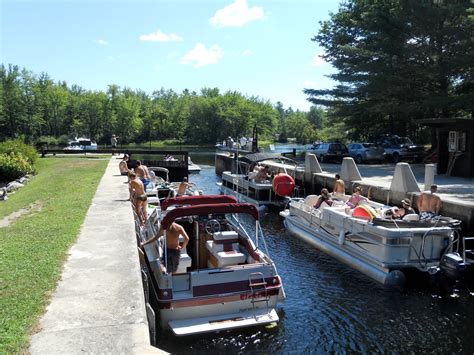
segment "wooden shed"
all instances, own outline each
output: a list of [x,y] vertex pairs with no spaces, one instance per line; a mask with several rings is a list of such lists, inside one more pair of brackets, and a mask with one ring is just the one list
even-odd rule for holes
[[433,146],[436,150],[437,162],[437,170],[438,174],[444,174],[450,176],[466,177],[470,178],[474,177],[474,119],[464,118],[439,118],[435,119],[425,119],[418,122],[433,129]]

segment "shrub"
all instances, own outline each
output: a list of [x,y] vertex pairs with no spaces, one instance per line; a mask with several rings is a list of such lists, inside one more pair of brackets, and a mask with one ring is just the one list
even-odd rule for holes
[[27,158],[21,153],[17,152],[12,152],[8,153],[4,153],[0,154],[0,181],[4,182],[8,182],[16,179],[28,173],[35,173],[34,167],[29,163]]
[[46,144],[55,146],[58,145],[58,142],[56,138],[52,136],[40,136],[37,141],[37,145],[41,146],[42,145],[46,145]]
[[57,145],[62,146],[67,146],[69,144],[70,138],[66,135],[61,135],[57,140]]
[[13,140],[8,140],[4,142],[0,143],[0,154],[20,153],[27,161],[31,166],[33,166],[38,156],[38,153],[34,147],[23,143],[21,139],[17,139]]

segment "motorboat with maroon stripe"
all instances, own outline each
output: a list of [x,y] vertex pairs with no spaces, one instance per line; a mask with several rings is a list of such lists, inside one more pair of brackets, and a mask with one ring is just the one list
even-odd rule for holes
[[282,281],[273,262],[269,256],[262,230],[260,226],[258,209],[254,204],[236,203],[233,196],[188,196],[166,200],[161,207],[164,211],[158,212],[158,208],[150,217],[140,236],[141,241],[147,240],[157,233],[160,228],[165,231],[174,221],[183,226],[190,239],[186,249],[182,249],[178,270],[174,273],[167,272],[166,250],[166,234],[143,248],[148,276],[149,304],[153,307],[157,322],[163,329],[170,329],[179,336],[275,323],[280,321],[275,308],[285,297]]

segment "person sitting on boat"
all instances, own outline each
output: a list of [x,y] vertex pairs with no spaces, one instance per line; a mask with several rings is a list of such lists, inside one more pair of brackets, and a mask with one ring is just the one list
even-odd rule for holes
[[346,203],[346,205],[347,205],[353,209],[354,208],[361,202],[363,201],[367,201],[367,198],[361,195],[362,189],[360,186],[356,186],[358,187],[355,187],[353,193],[349,199]]
[[261,168],[260,169],[255,177],[255,181],[261,183],[268,181],[271,178],[269,166],[265,166]]
[[127,175],[128,175],[129,171],[127,163],[129,159],[128,155],[126,154],[124,154],[124,156],[122,160],[120,161],[119,166],[120,174],[124,176]]
[[146,189],[148,185],[151,181],[151,179],[147,166],[143,165],[142,164],[140,160],[137,160],[136,162],[135,173],[137,176],[143,182],[146,192]]
[[[185,249],[189,241],[189,237],[183,227],[177,223],[173,221],[166,230],[166,259],[167,271],[171,273],[175,273],[178,268],[180,259],[181,249]],[[142,243],[141,244],[142,247],[155,241],[165,234],[163,228],[161,227],[158,233],[154,237],[149,240]],[[179,239],[180,235],[183,236],[183,244],[182,247],[179,243]],[[162,262],[164,263],[164,259]]]
[[345,184],[343,180],[341,178],[339,174],[336,174],[335,177],[336,180],[335,181],[333,189],[333,195],[337,197],[343,197],[345,193]]
[[420,216],[420,220],[429,220],[438,215],[441,209],[442,205],[441,199],[437,193],[437,184],[432,184],[430,188],[430,192],[425,191],[421,193],[420,197],[418,198],[417,205],[419,212]]
[[406,198],[401,201],[402,205],[402,207],[397,210],[393,213],[392,217],[396,219],[401,219],[407,215],[410,214],[416,214],[415,210],[411,207],[411,201],[407,198]]
[[188,182],[188,178],[186,177],[184,177],[182,182],[180,183],[178,188],[177,193],[178,196],[187,194],[186,193],[186,190],[195,184]]
[[318,209],[321,207],[322,203],[326,203],[328,206],[332,206],[333,202],[333,201],[330,196],[329,191],[325,188],[324,187],[321,191],[320,195],[316,203],[313,207],[316,209]]
[[143,183],[141,179],[137,175],[135,172],[130,172],[129,175],[130,183],[129,184],[131,202],[134,205],[135,211],[141,223],[144,225],[148,217],[147,214],[147,196],[145,192],[145,188]]

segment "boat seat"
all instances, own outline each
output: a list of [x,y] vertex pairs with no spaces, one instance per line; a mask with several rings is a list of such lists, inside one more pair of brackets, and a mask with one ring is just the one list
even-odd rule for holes
[[210,254],[209,253],[210,258],[208,264],[209,267],[221,267],[240,264],[245,262],[246,258],[245,254],[241,253],[239,249],[238,234],[234,231],[224,231],[213,234],[213,240],[207,241],[206,246]]
[[317,195],[309,195],[304,199],[304,203],[309,206],[312,207],[317,203],[319,196]]
[[186,273],[188,267],[191,267],[192,261],[191,257],[187,254],[186,250],[181,249],[180,259],[176,273]]
[[420,220],[420,216],[417,214],[412,213],[410,214],[405,215],[402,219],[404,221],[418,221]]

